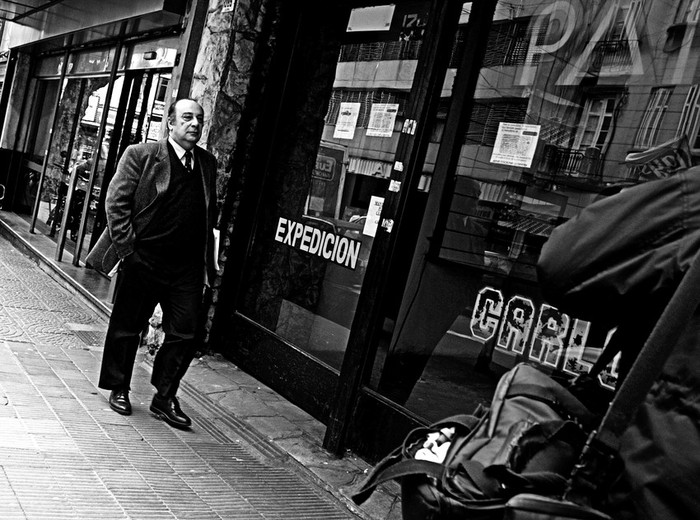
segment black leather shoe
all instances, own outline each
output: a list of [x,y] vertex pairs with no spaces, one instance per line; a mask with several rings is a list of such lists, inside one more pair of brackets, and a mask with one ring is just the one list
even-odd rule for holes
[[173,427],[185,429],[191,427],[191,420],[181,409],[178,401],[176,397],[162,397],[157,394],[153,398],[150,409],[153,413],[164,420]]
[[128,396],[128,392],[123,390],[112,390],[110,394],[109,400],[109,404],[112,409],[116,412],[123,415],[129,415],[132,413],[132,409],[130,401]]

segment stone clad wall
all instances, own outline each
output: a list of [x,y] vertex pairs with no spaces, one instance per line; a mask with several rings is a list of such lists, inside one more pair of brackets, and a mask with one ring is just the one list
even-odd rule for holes
[[[222,279],[235,280],[239,273],[226,274],[231,238],[236,227],[242,193],[258,183],[264,172],[269,187],[260,203],[266,215],[295,214],[304,203],[324,125],[324,118],[333,83],[340,45],[338,35],[345,21],[343,7],[312,0],[291,5],[282,0],[238,0],[234,13],[223,13],[219,0],[211,0],[195,66],[190,95],[201,102],[209,121],[203,143],[219,160],[219,189],[220,225],[222,238],[219,276],[213,282],[205,320],[205,338],[207,342],[212,320],[219,302],[225,315],[232,295],[221,292]],[[270,258],[274,253],[259,245],[251,255],[265,264],[263,271],[256,270],[250,276],[271,281],[264,287],[275,286],[274,295],[254,283],[247,288],[246,301],[256,311],[261,322],[267,324],[265,316],[277,315],[280,293],[294,291],[288,284],[304,285],[300,279],[291,279],[283,257]],[[267,141],[275,132],[279,140],[273,149],[265,150]],[[273,219],[264,219],[263,227],[277,221]],[[223,316],[217,323],[229,323],[228,316]],[[262,229],[263,236],[272,236],[272,232]],[[237,257],[230,266],[237,265],[241,259]],[[259,126],[262,117],[266,128]]]
[[[233,173],[234,156],[240,161],[247,161],[248,147],[252,141],[257,120],[260,89],[250,86],[263,84],[270,57],[270,48],[274,45],[273,31],[279,2],[275,0],[237,0],[235,10],[231,12],[223,12],[223,0],[211,0],[195,66],[190,94],[202,104],[207,119],[201,143],[217,157],[219,166],[217,182],[218,202],[221,218],[220,276],[225,270],[229,238],[234,225],[240,192],[244,179]],[[205,318],[205,340],[215,311],[220,278],[213,282]]]
[[235,12],[222,12],[222,0],[211,0],[206,23],[203,33],[195,68],[190,95],[202,104],[208,121],[201,141],[219,160],[219,202],[223,200],[231,171],[230,159],[234,151],[242,114],[247,102],[251,79],[255,71],[255,50],[260,41],[263,21],[267,0],[237,0]]

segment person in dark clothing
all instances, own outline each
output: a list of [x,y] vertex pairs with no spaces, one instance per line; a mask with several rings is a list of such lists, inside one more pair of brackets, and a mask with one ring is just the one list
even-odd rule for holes
[[[163,311],[164,341],[154,360],[151,382],[157,390],[149,409],[174,427],[189,428],[192,420],[182,411],[176,396],[179,384],[196,352],[195,337],[198,312],[205,286],[215,271],[214,243],[216,158],[196,144],[201,136],[204,109],[193,99],[179,99],[168,110],[169,137],[156,143],[137,144],[127,148],[109,185],[106,198],[107,230],[87,259],[87,263],[100,265],[105,272],[119,260],[119,276],[102,359],[99,387],[111,391],[108,404],[117,413],[128,415],[133,410],[129,399],[130,381],[141,334],[158,303]],[[109,263],[107,251],[112,251],[113,262]]]
[[[617,328],[607,348],[615,341],[621,353],[620,380],[624,379],[668,302],[700,251],[700,167],[696,166],[663,179],[648,181],[591,204],[570,220],[555,229],[543,248],[537,265],[538,279],[548,301],[570,315]],[[700,357],[698,353],[700,334],[700,309],[696,309],[672,350],[653,386],[620,439],[621,474],[610,490],[605,512],[617,520],[682,520],[700,517]]]

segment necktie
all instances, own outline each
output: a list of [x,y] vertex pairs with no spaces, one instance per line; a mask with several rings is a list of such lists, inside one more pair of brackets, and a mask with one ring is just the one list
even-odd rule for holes
[[186,151],[184,156],[185,158],[185,167],[187,171],[188,172],[192,172],[192,155],[191,151]]

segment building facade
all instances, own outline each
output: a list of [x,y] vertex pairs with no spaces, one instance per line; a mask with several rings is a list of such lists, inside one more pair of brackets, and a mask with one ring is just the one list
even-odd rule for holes
[[[586,371],[596,359],[610,331],[558,310],[542,298],[535,271],[538,254],[552,229],[598,199],[627,186],[657,179],[693,165],[700,151],[700,47],[695,34],[700,12],[698,0],[496,1],[295,2],[253,1],[121,2],[77,27],[62,19],[70,0],[51,17],[52,6],[36,21],[31,14],[6,24],[7,70],[0,109],[5,122],[0,144],[8,166],[0,175],[7,189],[3,209],[22,216],[31,231],[56,237],[56,259],[82,267],[87,249],[104,225],[103,192],[126,145],[161,138],[164,106],[185,94],[201,101],[207,115],[204,143],[219,159],[221,270],[207,302],[206,343],[326,424],[325,447],[340,455],[347,448],[373,461],[384,454],[413,427],[489,402],[499,374],[523,359],[564,375]],[[601,386],[615,386],[617,369],[615,361],[600,377]],[[33,33],[21,24],[34,19]]]

